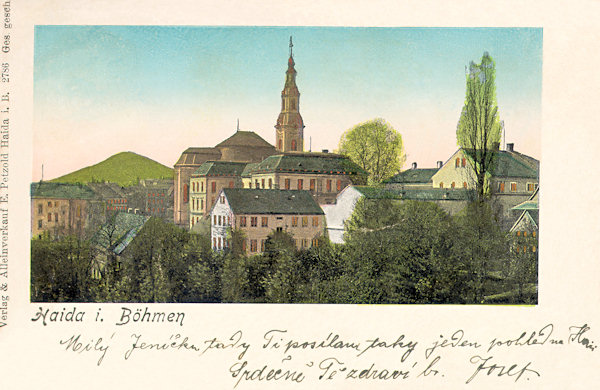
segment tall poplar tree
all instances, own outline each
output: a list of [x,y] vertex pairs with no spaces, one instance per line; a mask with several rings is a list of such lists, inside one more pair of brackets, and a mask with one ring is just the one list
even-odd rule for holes
[[495,156],[498,149],[501,136],[501,124],[499,119],[495,83],[495,64],[491,56],[485,51],[479,64],[471,62],[467,74],[465,103],[457,127],[457,143],[470,158],[475,175],[478,202],[482,202],[489,193],[489,184],[486,176],[493,171]]

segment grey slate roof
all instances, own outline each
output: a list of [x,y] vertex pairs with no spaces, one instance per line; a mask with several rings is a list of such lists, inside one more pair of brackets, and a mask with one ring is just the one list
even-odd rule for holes
[[218,161],[206,161],[192,174],[195,176],[241,176],[247,164],[247,163],[238,162]]
[[471,200],[475,195],[475,191],[461,188],[455,189],[434,188],[428,189],[390,189],[378,187],[360,186],[353,187],[360,192],[364,196],[369,199],[387,199],[410,200],[436,201],[445,200]]
[[55,182],[37,182],[31,184],[30,189],[31,198],[46,198],[69,199],[92,199],[96,198],[96,194],[88,186],[80,184],[54,183]]
[[[150,217],[142,215],[120,212],[115,215],[113,239],[113,252],[120,255],[132,241]],[[108,237],[103,233],[104,229],[109,229],[110,223],[105,223],[94,235],[92,238],[92,242],[96,245],[106,248],[108,245]]]
[[321,208],[313,198],[309,191],[295,190],[259,189],[243,189],[227,188],[222,190],[234,214],[264,214],[319,215],[324,214]]
[[402,172],[384,181],[384,183],[404,183],[408,184],[423,183],[430,183],[433,175],[439,170],[436,168],[426,168],[424,169],[419,168],[415,169],[409,169]]
[[[501,151],[494,151],[494,162],[493,171],[490,173],[495,177],[509,177],[532,178],[539,178],[539,161],[523,154],[515,152]],[[463,148],[466,156],[470,158],[474,152]]]
[[331,174],[366,174],[364,170],[345,156],[331,153],[285,153],[267,157],[249,172],[254,173],[266,173],[277,172],[296,173]]

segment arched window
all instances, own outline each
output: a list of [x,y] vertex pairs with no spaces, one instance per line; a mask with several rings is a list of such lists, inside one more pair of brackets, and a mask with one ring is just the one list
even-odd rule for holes
[[296,140],[292,140],[291,143],[291,149],[292,151],[296,151],[297,149],[297,147]]
[[184,184],[183,189],[183,201],[184,203],[188,203],[189,199],[189,186],[188,184]]

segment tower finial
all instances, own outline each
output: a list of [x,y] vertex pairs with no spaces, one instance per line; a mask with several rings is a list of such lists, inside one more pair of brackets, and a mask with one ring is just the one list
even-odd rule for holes
[[239,117],[237,120],[237,125],[236,132],[239,132],[240,128],[239,127]]
[[293,47],[292,36],[290,36],[289,49],[290,47],[290,57],[294,56],[293,55]]

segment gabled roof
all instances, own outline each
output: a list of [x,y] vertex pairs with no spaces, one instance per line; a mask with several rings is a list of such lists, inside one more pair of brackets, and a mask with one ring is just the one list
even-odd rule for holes
[[46,198],[69,199],[92,199],[96,198],[96,194],[88,186],[80,184],[54,183],[55,182],[37,182],[31,184],[30,189],[31,198]]
[[96,232],[92,238],[92,242],[96,245],[105,248],[107,248],[109,241],[106,231],[114,229],[112,234],[113,244],[111,250],[117,254],[121,254],[126,247],[130,244],[144,225],[149,220],[149,216],[119,212],[114,217],[114,221],[108,222],[102,225],[102,227]]
[[297,153],[292,152],[269,156],[250,171],[252,173],[266,173],[275,172],[298,173],[335,174],[366,174],[363,169],[353,162],[346,156],[330,153]]
[[461,188],[455,189],[434,188],[428,189],[390,189],[378,187],[362,186],[355,186],[353,187],[368,199],[386,199],[409,200],[435,201],[448,200],[468,200],[473,199],[475,192],[471,190]]
[[424,169],[418,168],[414,169],[409,169],[402,172],[384,181],[384,183],[404,183],[408,184],[423,183],[430,183],[433,175],[439,170],[436,168],[426,168]]
[[[494,177],[506,177],[533,178],[537,179],[539,176],[539,161],[533,158],[520,153],[498,150],[493,152],[493,162],[494,160],[493,170],[489,173]],[[464,155],[470,159],[478,151],[463,149]]]
[[319,215],[324,214],[321,208],[313,198],[309,191],[295,190],[259,189],[244,189],[226,188],[221,191],[226,197],[230,207],[234,214],[262,214]]
[[88,183],[87,186],[91,188],[98,196],[104,199],[109,198],[121,198],[125,197],[124,191],[118,184],[114,183]]
[[207,161],[202,164],[193,174],[193,176],[241,176],[247,163],[236,162],[220,161]]
[[539,210],[525,210],[514,223],[510,230],[510,232],[517,230],[522,223],[529,223],[535,230],[539,230]]
[[216,148],[237,146],[240,147],[261,147],[274,148],[274,147],[257,134],[251,131],[238,131],[217,145],[216,144]]

